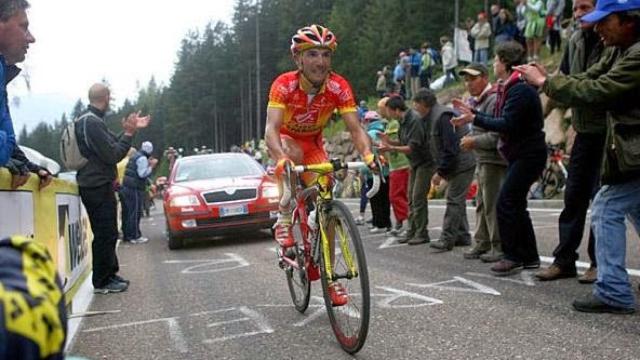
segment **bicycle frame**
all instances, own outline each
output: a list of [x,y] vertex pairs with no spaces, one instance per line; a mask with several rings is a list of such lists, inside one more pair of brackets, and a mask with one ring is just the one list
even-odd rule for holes
[[[300,231],[302,236],[305,262],[310,280],[314,281],[319,279],[318,273],[319,256],[323,255],[326,265],[326,277],[332,281],[342,278],[350,279],[358,275],[351,253],[345,241],[344,229],[340,229],[340,247],[342,255],[349,270],[347,274],[334,274],[332,268],[333,244],[329,240],[329,236],[334,234],[327,234],[326,225],[326,214],[330,211],[328,207],[333,199],[331,173],[344,168],[349,169],[360,168],[366,165],[361,162],[352,162],[344,164],[337,161],[323,163],[297,166],[292,169],[295,173],[310,172],[318,174],[312,185],[303,190],[300,185],[295,193],[295,205],[293,216],[300,219]],[[315,205],[317,228],[318,232],[309,236],[311,228],[308,223],[306,208],[308,201]],[[366,195],[371,198],[377,193],[381,181],[379,176],[375,176],[372,188]],[[291,190],[286,188],[291,182],[287,180],[284,185],[285,189],[281,203],[289,204],[291,200]],[[282,262],[299,270],[299,263],[282,255]],[[321,238],[318,243],[318,234]]]

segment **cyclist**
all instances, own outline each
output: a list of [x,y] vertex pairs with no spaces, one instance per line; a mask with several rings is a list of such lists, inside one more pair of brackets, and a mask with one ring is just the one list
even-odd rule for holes
[[[354,144],[368,166],[375,168],[374,156],[371,150],[368,136],[360,126],[354,96],[350,85],[346,79],[331,70],[332,57],[337,45],[336,37],[328,28],[318,25],[311,25],[299,29],[293,36],[291,42],[291,51],[297,70],[282,74],[275,79],[271,86],[269,97],[265,135],[266,143],[270,154],[277,162],[275,172],[280,187],[282,187],[282,175],[285,164],[314,164],[328,161],[328,157],[323,147],[322,131],[335,110],[343,117]],[[275,239],[283,250],[294,245],[295,241],[291,229],[292,220],[291,209],[281,205],[275,228]],[[348,297],[345,290],[337,281],[329,286],[330,297],[334,306],[345,305]],[[302,174],[301,181],[307,185],[312,182],[314,174]]]

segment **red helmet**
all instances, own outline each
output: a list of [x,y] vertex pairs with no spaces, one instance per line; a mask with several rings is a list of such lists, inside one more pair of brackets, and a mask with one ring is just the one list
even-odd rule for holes
[[334,52],[337,47],[337,41],[335,35],[327,28],[316,24],[300,28],[293,36],[291,42],[291,49],[292,55],[311,48],[327,48]]

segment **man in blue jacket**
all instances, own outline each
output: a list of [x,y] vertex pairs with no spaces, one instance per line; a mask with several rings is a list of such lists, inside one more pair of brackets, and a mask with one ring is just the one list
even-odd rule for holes
[[30,44],[35,42],[35,39],[28,29],[29,23],[26,13],[29,3],[24,0],[9,0],[0,2],[0,119],[0,166],[5,166],[8,162],[17,146],[16,141],[15,134],[8,105],[8,98],[6,89],[9,64],[15,64],[24,61],[26,53]]

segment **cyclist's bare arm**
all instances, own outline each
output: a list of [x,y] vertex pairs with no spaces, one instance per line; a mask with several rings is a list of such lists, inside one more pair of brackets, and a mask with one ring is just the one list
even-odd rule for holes
[[284,109],[269,107],[267,109],[267,117],[265,131],[265,138],[267,147],[272,157],[277,160],[287,156],[283,148],[280,138],[280,129],[284,120]]
[[267,120],[265,132],[265,137],[267,146],[274,160],[279,160],[285,157],[289,158],[294,164],[298,164],[302,163],[304,155],[299,145],[293,140],[289,138],[286,138],[283,144],[280,134],[280,129],[282,125],[284,116],[284,110],[277,108],[268,108],[267,113]]
[[363,157],[372,154],[369,136],[365,132],[360,125],[360,123],[356,112],[351,112],[342,115],[345,122],[347,128],[351,135],[352,141],[354,142],[355,146],[358,151]]

